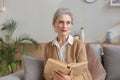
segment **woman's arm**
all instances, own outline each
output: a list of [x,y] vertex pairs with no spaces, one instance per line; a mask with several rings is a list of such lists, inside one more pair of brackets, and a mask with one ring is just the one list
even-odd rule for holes
[[77,53],[77,62],[87,62],[87,57],[85,45],[83,41],[79,40],[77,44],[78,44],[78,50],[76,51]]

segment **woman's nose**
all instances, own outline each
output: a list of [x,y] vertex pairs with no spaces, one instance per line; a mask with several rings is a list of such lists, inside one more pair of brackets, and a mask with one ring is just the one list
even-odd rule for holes
[[64,22],[63,27],[67,27],[67,24],[65,23]]

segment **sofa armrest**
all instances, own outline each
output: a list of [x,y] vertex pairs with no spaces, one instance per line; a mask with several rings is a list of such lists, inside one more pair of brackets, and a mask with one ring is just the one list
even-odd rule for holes
[[20,70],[22,71],[19,71],[15,73],[1,77],[0,80],[24,80],[24,70]]

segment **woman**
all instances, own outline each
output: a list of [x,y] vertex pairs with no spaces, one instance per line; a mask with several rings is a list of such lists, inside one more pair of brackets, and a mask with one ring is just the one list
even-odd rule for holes
[[[86,51],[84,43],[80,40],[74,38],[70,35],[72,26],[73,24],[73,17],[71,12],[70,9],[64,8],[60,8],[55,12],[53,20],[53,27],[55,31],[57,34],[57,35],[56,39],[47,43],[45,47],[45,62],[46,62],[48,58],[52,58],[58,60],[68,63],[72,63],[72,62],[76,63],[81,62],[86,62],[87,60]],[[87,67],[85,67],[85,70],[78,76],[73,76],[73,75],[71,70],[68,75],[66,75],[60,71],[56,70],[52,73],[53,77],[51,79],[46,77],[44,73],[44,75],[46,79],[47,80],[92,80],[90,73],[91,72],[89,72]]]

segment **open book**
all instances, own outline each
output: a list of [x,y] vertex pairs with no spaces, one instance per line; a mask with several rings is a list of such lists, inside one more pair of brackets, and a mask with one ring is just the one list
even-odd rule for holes
[[47,61],[46,65],[45,66],[44,72],[46,76],[50,78],[51,76],[52,78],[52,74],[54,70],[59,70],[65,74],[68,74],[70,71],[71,69],[73,72],[74,77],[75,76],[80,75],[83,70],[87,67],[87,63],[89,62],[74,63],[70,63],[68,64],[64,62],[52,59],[49,58]]

